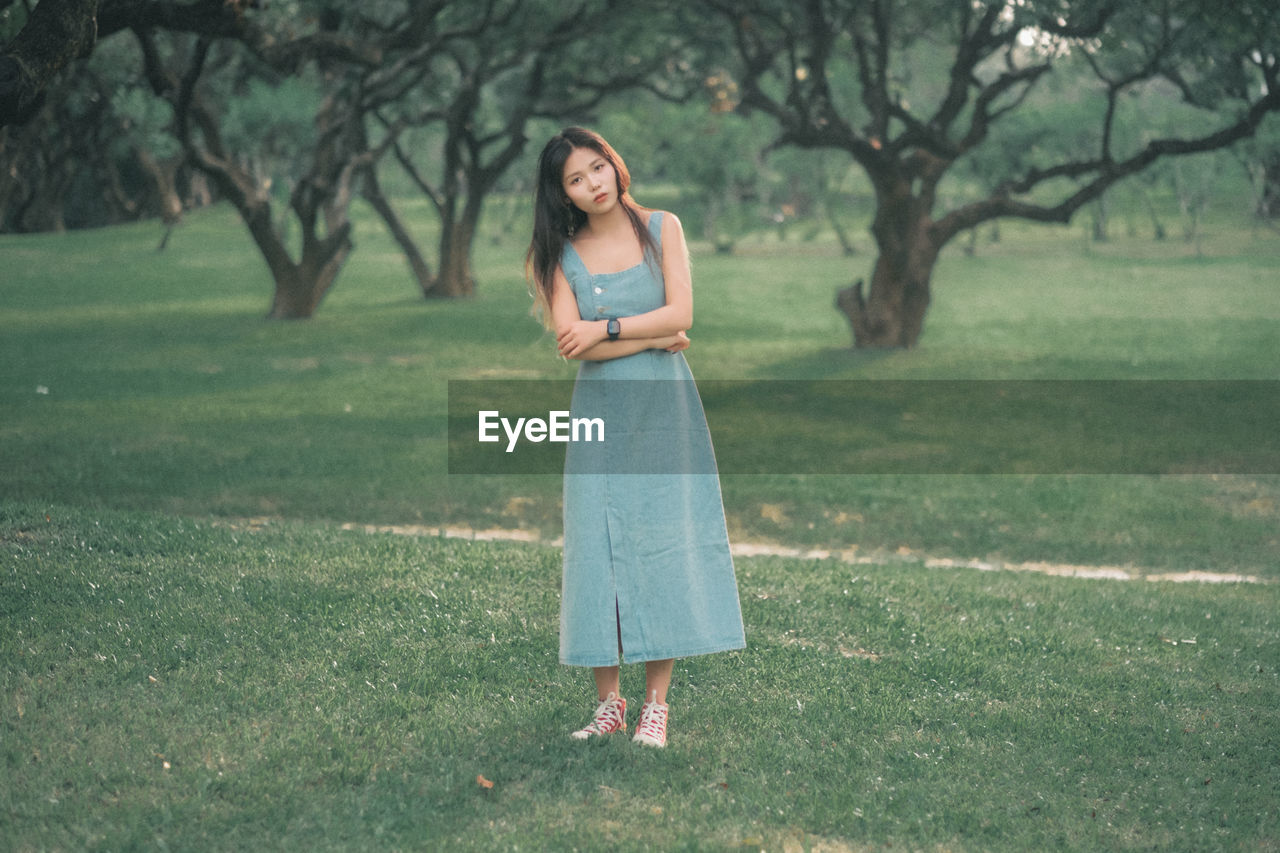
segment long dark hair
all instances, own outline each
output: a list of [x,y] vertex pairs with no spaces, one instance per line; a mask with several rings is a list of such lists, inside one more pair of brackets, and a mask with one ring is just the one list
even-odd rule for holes
[[534,220],[532,240],[526,257],[526,272],[531,275],[535,289],[534,294],[544,314],[544,321],[550,323],[549,312],[555,272],[570,234],[583,226],[587,220],[587,214],[566,200],[563,185],[564,165],[574,149],[592,149],[611,163],[616,173],[618,199],[626,211],[647,258],[656,257],[659,250],[629,191],[631,176],[623,160],[604,138],[592,131],[579,127],[567,127],[551,138],[544,147],[538,162],[534,203]]

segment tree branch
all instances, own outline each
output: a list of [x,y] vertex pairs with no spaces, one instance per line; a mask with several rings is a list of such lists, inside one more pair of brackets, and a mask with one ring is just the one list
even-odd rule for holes
[[969,9],[966,3],[961,23],[962,37],[951,69],[947,94],[929,124],[945,133],[961,112],[968,100],[970,87],[975,83],[975,68],[991,53],[992,46],[1011,41],[1017,33],[1000,38],[995,38],[994,29],[1003,7],[994,4],[988,7],[985,13],[970,33],[966,31],[965,24],[969,17]]
[[0,56],[0,126],[26,123],[43,105],[45,91],[58,73],[75,59],[86,57],[91,53],[97,39],[97,0],[44,0],[33,9],[22,29]]
[[104,37],[121,30],[157,29],[195,34],[207,38],[224,38],[241,42],[268,66],[283,73],[292,73],[311,59],[326,59],[373,68],[382,62],[383,52],[379,44],[336,32],[319,32],[282,41],[272,34],[264,32],[244,10],[258,7],[256,0],[239,3],[222,0],[194,0],[188,3],[164,2],[160,0],[102,0],[99,15],[100,33]]
[[[1040,77],[1051,70],[1051,66],[1047,61],[1038,65],[1032,65],[1004,73],[981,91],[975,102],[969,129],[957,147],[957,153],[968,151],[985,139],[990,128],[1000,117],[1018,107],[1028,95]],[[994,102],[1017,85],[1024,87],[1011,102],[993,112],[991,108]]]
[[443,200],[438,193],[422,176],[410,158],[397,141],[392,144],[392,151],[396,159],[409,177],[422,193],[426,195],[436,209],[438,213],[443,213],[444,207]]
[[[1035,221],[1066,223],[1084,205],[1098,198],[1118,181],[1145,169],[1161,157],[1190,155],[1221,149],[1252,135],[1269,112],[1280,110],[1280,88],[1273,87],[1235,122],[1212,133],[1192,139],[1168,138],[1153,140],[1128,159],[1116,162],[1106,158],[1065,163],[1042,170],[1033,169],[1020,179],[1005,182],[988,198],[959,208],[935,222],[930,230],[943,242],[962,231],[992,219],[1009,216]],[[1092,175],[1090,180],[1056,205],[1043,205],[1016,200],[1013,195],[1027,193],[1044,182],[1060,178],[1080,179]]]

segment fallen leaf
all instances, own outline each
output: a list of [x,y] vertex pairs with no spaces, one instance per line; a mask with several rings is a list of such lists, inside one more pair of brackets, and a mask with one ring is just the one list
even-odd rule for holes
[[487,789],[493,789],[494,783],[486,778],[482,775],[477,775],[476,780],[477,784],[481,787]]

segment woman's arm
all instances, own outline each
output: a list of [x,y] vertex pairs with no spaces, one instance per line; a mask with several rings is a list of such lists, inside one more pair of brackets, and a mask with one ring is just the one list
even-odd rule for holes
[[[604,361],[629,355],[649,349],[666,349],[671,352],[678,352],[688,347],[689,341],[682,331],[672,334],[654,337],[621,339],[613,341],[607,340],[607,333],[603,334],[599,340],[584,347],[572,348],[564,343],[564,330],[582,322],[572,290],[562,271],[556,268],[551,308],[552,319],[558,334],[560,354],[567,358],[590,361]],[[591,325],[604,325],[605,321],[593,321]]]
[[[621,318],[619,340],[640,340],[662,338],[688,330],[692,324],[691,274],[687,247],[681,223],[674,214],[666,213],[663,218],[662,231],[662,269],[665,287],[665,304],[661,307],[642,314]],[[584,320],[576,316],[563,325],[556,317],[557,338],[561,353],[569,358],[575,358],[595,345],[607,339],[606,320]]]
[[688,348],[690,341],[682,331],[674,335],[657,338],[618,340],[614,341],[604,340],[573,357],[577,360],[592,361],[604,361],[629,355],[649,349],[664,349],[669,352],[676,353]]

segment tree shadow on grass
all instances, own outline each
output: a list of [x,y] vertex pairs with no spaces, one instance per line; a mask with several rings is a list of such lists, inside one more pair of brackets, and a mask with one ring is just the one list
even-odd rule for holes
[[801,352],[790,358],[778,360],[760,369],[760,377],[772,379],[797,378],[816,379],[842,377],[854,378],[864,370],[888,360],[898,354],[898,350],[872,349],[856,349],[850,346],[842,346]]

